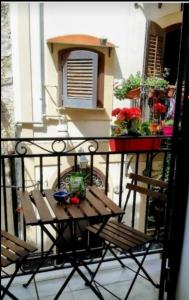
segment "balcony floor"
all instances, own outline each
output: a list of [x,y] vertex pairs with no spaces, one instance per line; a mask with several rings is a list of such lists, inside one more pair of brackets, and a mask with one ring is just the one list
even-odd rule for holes
[[[134,275],[134,273],[127,268],[122,268],[118,262],[107,262],[102,265],[100,270],[96,277],[96,280],[121,298],[124,299],[127,289]],[[64,270],[55,271],[38,274],[36,278],[40,300],[52,300],[61,286],[62,284],[62,279],[65,279],[71,269],[66,269]],[[59,299],[74,300],[96,300],[97,298],[91,290],[86,287],[82,279],[75,273],[68,285],[59,298]],[[158,290],[154,287],[146,280],[139,276],[130,294],[129,300],[158,300]],[[32,300],[36,299],[36,295],[33,281],[28,288],[25,288],[21,285],[26,282],[29,276],[18,276],[14,281],[10,290],[19,300]],[[160,266],[161,262],[159,254],[148,255],[145,262],[145,266],[152,276],[155,281],[159,283]],[[100,287],[105,300],[112,300],[116,298]],[[125,261],[130,268],[136,269],[136,265],[127,258]],[[2,285],[6,280],[6,279],[2,280]],[[7,297],[3,298],[7,300],[11,298]],[[95,266],[91,266],[92,269]]]

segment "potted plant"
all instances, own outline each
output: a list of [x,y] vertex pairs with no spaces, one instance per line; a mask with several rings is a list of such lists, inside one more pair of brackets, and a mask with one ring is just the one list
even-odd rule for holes
[[120,83],[116,83],[114,86],[114,95],[117,99],[122,100],[126,98],[131,99],[137,99],[140,97],[140,93],[141,77],[139,72],[137,72],[136,76],[135,76],[131,74],[128,79],[122,79],[122,82]]
[[153,90],[151,89],[156,90],[161,90],[163,91],[168,88],[168,81],[163,78],[155,76],[149,76],[151,77],[147,77],[146,81],[145,79],[145,84],[148,89]]
[[142,124],[141,117],[141,112],[140,108],[136,107],[130,108],[125,107],[121,109],[117,108],[112,111],[112,115],[115,119],[112,128],[112,137],[120,137],[127,136],[131,138],[127,139],[110,139],[109,141],[110,149],[113,151],[127,151],[148,150],[155,150],[160,148],[161,140],[147,137],[140,139],[137,137],[142,136],[147,136],[151,134],[149,127],[149,122],[143,122]]
[[162,128],[163,132],[164,135],[168,136],[172,136],[173,134],[173,127],[174,121],[171,119],[167,120],[166,120]]
[[115,122],[113,123],[117,126],[113,129],[112,130],[112,136],[125,135],[140,135],[139,131],[139,127],[141,116],[141,112],[140,108],[136,107],[131,108],[125,107],[121,109],[119,108],[117,108],[112,111],[112,116],[116,118]]
[[164,119],[167,109],[165,105],[161,103],[158,102],[153,105],[153,108],[152,113],[150,127],[152,135],[153,134],[155,134],[161,131],[162,125],[162,120]]

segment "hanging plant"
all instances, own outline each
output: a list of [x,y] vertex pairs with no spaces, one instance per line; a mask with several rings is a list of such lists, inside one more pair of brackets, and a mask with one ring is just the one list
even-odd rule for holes
[[127,98],[130,99],[137,99],[140,97],[140,93],[141,77],[139,71],[135,76],[131,74],[128,79],[122,79],[122,82],[114,85],[114,95],[117,99],[122,100]]

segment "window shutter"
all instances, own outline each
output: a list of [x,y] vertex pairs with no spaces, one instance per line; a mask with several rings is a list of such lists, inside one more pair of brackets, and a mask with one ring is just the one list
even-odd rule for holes
[[153,22],[150,22],[149,30],[148,45],[147,53],[146,68],[146,75],[149,76],[162,76],[163,70],[163,58],[164,50],[165,34],[164,30],[159,26]]
[[97,82],[98,60],[98,54],[94,52],[90,51],[82,50],[74,50],[70,51],[63,63],[63,103],[64,107],[70,107],[91,108],[95,108],[97,105]]

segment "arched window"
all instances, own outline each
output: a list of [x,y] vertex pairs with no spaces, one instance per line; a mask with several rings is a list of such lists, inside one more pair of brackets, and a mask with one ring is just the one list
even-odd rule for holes
[[59,51],[59,91],[60,105],[65,107],[86,108],[90,108],[103,107],[103,101],[104,79],[104,54],[98,51],[93,50],[89,49],[79,48],[72,48],[68,49]]
[[[94,167],[93,170],[92,180],[92,184],[97,186],[98,188],[103,189],[105,188],[105,177],[103,173],[98,169]],[[69,182],[69,176],[73,171],[74,173],[74,167],[71,167],[67,169],[60,175],[60,187],[64,189]],[[91,176],[91,172],[89,167],[88,166],[85,170],[84,179],[85,185],[86,187],[90,185]],[[56,180],[53,185],[52,189],[54,190],[58,188],[58,181]],[[78,171],[80,171],[79,166],[78,167]]]

